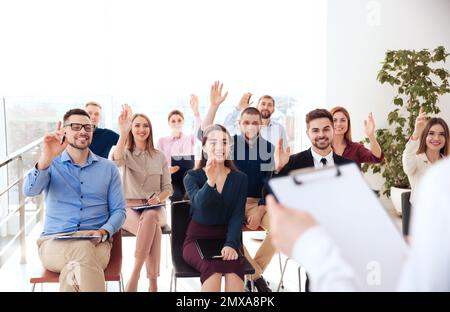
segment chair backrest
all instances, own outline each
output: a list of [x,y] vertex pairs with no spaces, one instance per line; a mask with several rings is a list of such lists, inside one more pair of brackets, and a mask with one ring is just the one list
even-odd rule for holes
[[191,218],[190,215],[190,201],[180,201],[172,203],[171,208],[171,226],[172,230],[171,241],[171,246],[172,252],[179,252],[182,248],[185,239],[188,226]]

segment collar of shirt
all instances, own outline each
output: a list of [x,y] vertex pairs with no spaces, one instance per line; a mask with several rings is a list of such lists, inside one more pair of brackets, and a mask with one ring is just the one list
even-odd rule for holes
[[317,153],[311,148],[311,152],[314,160],[314,164],[315,168],[322,168],[323,166],[321,162],[321,159],[324,158],[327,160],[327,166],[331,166],[334,165],[333,152],[332,150],[328,155],[324,156],[322,156]]
[[[99,161],[98,156],[96,156],[93,152],[89,150],[89,153],[87,161],[85,165],[83,165],[83,167],[91,165],[94,161]],[[61,161],[62,163],[69,162],[73,164],[72,160],[67,150],[64,150],[62,154],[61,155]]]
[[139,156],[146,153],[148,151],[144,150],[140,150],[136,148],[135,148],[132,153],[133,156]]
[[179,137],[178,137],[171,134],[170,136],[171,140],[177,140],[182,139],[184,135],[182,131]]

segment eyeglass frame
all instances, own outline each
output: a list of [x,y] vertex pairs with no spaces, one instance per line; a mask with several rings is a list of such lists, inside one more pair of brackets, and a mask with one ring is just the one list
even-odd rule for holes
[[[70,126],[72,131],[76,131],[76,132],[80,131],[84,128],[85,131],[89,133],[94,132],[94,131],[96,128],[96,126],[91,124],[72,123],[71,123],[63,125],[63,127],[65,127]],[[73,125],[78,125],[82,127],[79,130],[73,129]],[[90,126],[92,127],[91,131],[88,131],[86,128],[86,126]]]

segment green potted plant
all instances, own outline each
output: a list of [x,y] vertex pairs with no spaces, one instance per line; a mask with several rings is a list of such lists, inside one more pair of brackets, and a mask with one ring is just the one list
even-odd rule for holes
[[[382,194],[390,196],[395,206],[402,201],[394,195],[402,196],[398,189],[409,189],[410,185],[407,177],[403,170],[402,161],[402,154],[408,141],[414,130],[415,121],[421,107],[429,115],[441,112],[438,106],[439,96],[450,92],[449,81],[449,71],[439,65],[445,62],[449,54],[442,45],[431,51],[424,49],[419,51],[411,50],[401,50],[387,51],[381,69],[376,78],[381,84],[388,83],[397,90],[393,100],[394,108],[387,116],[388,128],[376,130],[376,135],[386,159],[382,165],[364,165],[362,169],[365,173],[370,170],[374,173],[380,173],[384,179]],[[400,205],[395,210],[401,211]],[[364,142],[368,143],[367,137]]]

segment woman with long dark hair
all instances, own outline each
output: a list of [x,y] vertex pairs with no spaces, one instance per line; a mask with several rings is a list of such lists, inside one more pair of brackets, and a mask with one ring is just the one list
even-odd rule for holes
[[410,202],[414,205],[415,197],[415,189],[424,173],[429,167],[439,160],[449,155],[449,129],[447,123],[441,118],[437,118],[437,117],[427,120],[426,113],[421,110],[416,120],[414,133],[406,144],[402,159],[403,167],[404,172],[407,174],[411,187],[411,198]]
[[[244,291],[244,259],[239,257],[239,253],[242,252],[242,229],[244,217],[247,189],[247,175],[237,170],[230,157],[230,135],[222,125],[211,125],[204,131],[202,139],[202,158],[195,169],[188,172],[184,180],[185,187],[191,201],[191,221],[188,227],[187,234],[183,249],[183,257],[185,261],[201,273],[202,291],[220,291],[222,275],[225,275],[225,291]],[[196,239],[220,239],[225,241],[221,250],[221,259],[210,260],[202,259],[195,245]]]
[[360,168],[362,163],[380,163],[383,161],[384,157],[382,150],[375,136],[375,122],[372,113],[370,113],[367,119],[364,123],[364,130],[370,142],[370,149],[367,149],[363,144],[352,141],[351,128],[351,122],[349,112],[343,107],[338,106],[331,109],[330,111],[333,117],[334,133],[333,141],[332,143],[333,151],[340,156],[355,161]]

